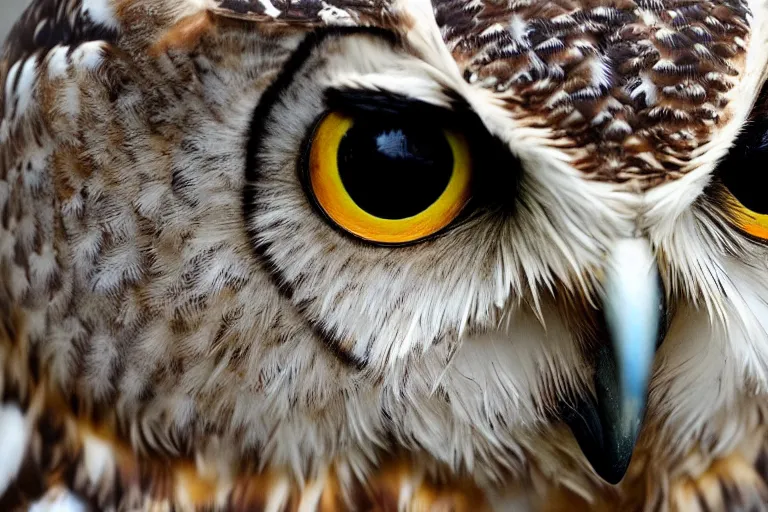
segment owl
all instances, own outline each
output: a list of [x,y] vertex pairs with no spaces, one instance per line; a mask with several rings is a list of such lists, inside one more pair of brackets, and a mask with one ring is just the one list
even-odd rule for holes
[[768,69],[768,1],[754,0],[34,0],[10,34],[0,58],[0,486],[0,510],[415,510],[597,510],[721,511],[768,509],[768,92],[762,92]]

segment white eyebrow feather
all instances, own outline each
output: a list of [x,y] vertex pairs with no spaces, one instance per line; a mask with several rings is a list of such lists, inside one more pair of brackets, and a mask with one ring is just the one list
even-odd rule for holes
[[352,74],[341,75],[333,84],[338,86],[377,91],[386,91],[391,93],[398,94],[430,104],[442,107],[449,108],[451,104],[451,99],[440,85],[433,81],[406,73],[402,74],[394,73],[372,73],[364,75]]

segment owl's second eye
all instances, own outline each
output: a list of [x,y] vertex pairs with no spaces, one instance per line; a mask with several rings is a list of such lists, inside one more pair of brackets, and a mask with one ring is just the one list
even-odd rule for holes
[[462,135],[427,123],[402,122],[395,116],[369,115],[353,117],[332,111],[320,121],[310,142],[307,165],[308,188],[317,205],[334,224],[351,234],[367,241],[385,244],[398,244],[414,242],[439,232],[456,219],[471,198],[471,162],[467,143]]
[[768,240],[768,197],[765,192],[768,185],[768,175],[765,168],[768,163],[768,122],[760,120],[748,127],[740,136],[726,159],[720,166],[720,173],[721,180],[726,189],[725,200],[726,208],[734,223],[742,230],[750,235],[763,240]]

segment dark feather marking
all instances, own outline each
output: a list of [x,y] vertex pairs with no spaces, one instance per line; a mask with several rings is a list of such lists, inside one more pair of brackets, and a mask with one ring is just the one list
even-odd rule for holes
[[765,483],[768,484],[768,451],[764,446],[760,451],[759,455],[755,463],[755,469]]
[[[314,49],[328,39],[359,34],[381,38],[394,45],[398,42],[394,34],[381,28],[365,27],[329,27],[319,29],[308,34],[285,63],[281,72],[272,84],[266,89],[252,115],[247,151],[245,175],[246,183],[243,192],[243,214],[254,254],[283,297],[290,301],[293,293],[290,283],[285,279],[280,268],[271,259],[268,253],[269,245],[259,240],[259,234],[251,225],[250,219],[258,209],[258,182],[263,163],[260,158],[262,143],[267,134],[271,110],[292,82],[295,76],[311,56]],[[307,323],[328,348],[345,364],[360,369],[365,366],[365,362],[358,360],[344,347],[344,343],[304,316]]]
[[[319,22],[318,14],[325,6],[325,2],[318,0],[306,0],[299,2],[288,0],[272,0],[272,5],[281,12],[277,20]],[[349,9],[355,12],[372,16],[379,16],[391,4],[391,0],[335,0],[327,3],[332,7],[344,10]],[[268,16],[265,8],[259,0],[219,0],[218,7],[223,10],[227,10],[237,15],[244,16],[253,15]]]
[[[81,12],[82,4],[81,0],[70,1],[64,0],[35,0],[25,11],[9,34],[2,58],[11,64],[41,49],[46,51],[58,45],[75,46],[87,42],[101,40],[114,43],[119,33],[115,30],[93,22],[87,14]],[[44,30],[36,31],[37,27],[44,22]]]
[[[111,43],[117,41],[118,31],[94,22],[87,13],[82,14],[82,0],[35,0],[25,11],[9,33],[2,51],[0,81],[5,82],[5,73],[17,62],[37,54],[38,62],[43,62],[47,53],[57,45],[70,46],[70,53],[80,44],[93,41],[105,41]],[[0,101],[0,118],[5,116],[6,109],[15,105],[5,105],[5,101]],[[22,73],[18,72],[16,78],[17,83]]]
[[41,477],[40,469],[31,457],[27,457],[24,461],[12,484],[0,498],[0,510],[6,511],[27,509],[30,502],[40,498],[45,492],[44,483]]
[[338,359],[346,365],[359,371],[364,371],[368,364],[367,359],[362,359],[355,356],[347,345],[343,340],[325,327],[321,321],[312,318],[308,313],[304,304],[297,304],[297,308],[307,323],[311,328],[316,337],[322,341],[324,346]]
[[697,502],[702,512],[710,512],[711,510],[709,506],[705,497],[699,492],[697,492],[696,495]]

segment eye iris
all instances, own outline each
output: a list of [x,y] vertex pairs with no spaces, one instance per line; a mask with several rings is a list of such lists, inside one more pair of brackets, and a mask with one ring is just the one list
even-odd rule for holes
[[373,216],[385,219],[402,219],[414,216],[425,210],[439,198],[450,182],[454,164],[451,148],[442,131],[427,127],[407,127],[392,125],[357,122],[341,139],[337,155],[340,178],[348,194],[359,207]]
[[380,116],[367,112],[356,118],[337,112],[329,112],[317,125],[306,154],[306,185],[314,204],[332,224],[363,240],[384,244],[400,244],[418,241],[438,232],[454,221],[469,202],[472,194],[472,161],[467,141],[462,134],[436,125],[431,119],[414,121],[412,116],[403,121],[402,116],[391,115]]

